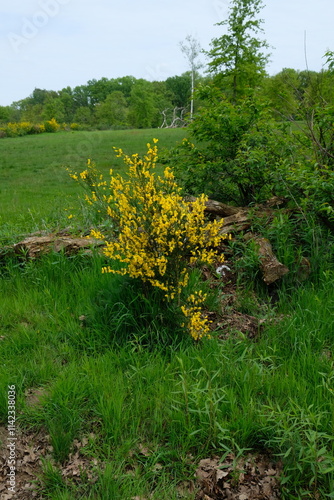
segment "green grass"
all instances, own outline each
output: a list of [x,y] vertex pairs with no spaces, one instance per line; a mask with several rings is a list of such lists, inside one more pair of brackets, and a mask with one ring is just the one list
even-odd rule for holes
[[[76,257],[69,259],[61,255],[50,255],[35,263],[21,264],[9,263],[3,272],[0,291],[1,329],[0,380],[3,395],[8,384],[15,384],[18,395],[19,425],[24,428],[45,429],[50,436],[55,463],[64,463],[73,448],[73,441],[94,433],[94,438],[87,449],[88,456],[108,465],[93,488],[86,483],[77,489],[61,482],[61,487],[75,498],[93,498],[106,488],[115,499],[126,499],[140,492],[144,496],[154,491],[153,498],[176,498],[176,484],[184,479],[191,479],[196,463],[201,458],[231,450],[269,450],[276,456],[284,459],[286,498],[301,498],[301,491],[309,491],[310,499],[316,492],[330,493],[334,485],[333,412],[334,383],[333,358],[334,310],[333,273],[325,274],[317,290],[302,287],[290,304],[283,301],[280,312],[287,314],[280,323],[269,325],[257,343],[242,337],[221,341],[214,339],[195,345],[173,326],[172,311],[157,318],[158,305],[142,300],[140,289],[121,277],[100,274],[101,258]],[[26,404],[25,391],[33,387],[46,388],[40,407]],[[7,409],[4,398],[0,407],[1,418],[5,422]],[[149,449],[146,457],[140,454],[141,445]],[[130,467],[134,475],[126,475]]]
[[[192,481],[199,459],[232,451],[238,454],[265,452],[283,463],[282,493],[284,499],[326,499],[334,490],[334,372],[333,368],[334,304],[334,272],[319,265],[315,282],[297,282],[288,277],[279,294],[280,301],[270,313],[259,338],[253,341],[241,333],[221,341],[217,335],[196,345],[181,331],[175,309],[164,306],[159,292],[149,295],[138,283],[117,275],[100,273],[105,258],[99,256],[51,254],[35,261],[3,259],[0,264],[0,422],[5,425],[7,417],[7,385],[16,385],[18,425],[26,432],[39,431],[49,436],[53,453],[43,461],[40,485],[42,497],[60,500],[91,499],[128,500],[136,496],[158,500],[179,500],[178,485],[184,481]],[[16,181],[9,176],[3,186],[20,191],[22,205],[12,207],[9,196],[4,196],[3,218],[8,226],[2,231],[14,239],[33,228],[52,227],[58,220],[49,216],[49,208],[59,203],[59,211],[80,193],[62,169],[67,145],[86,136],[77,133],[1,140],[0,147],[7,151],[2,158],[16,158]],[[103,168],[110,168],[111,146],[116,145],[130,152],[143,152],[150,135],[159,137],[161,145],[166,147],[182,137],[181,131],[96,132],[103,140],[92,155],[84,153],[75,168],[80,169],[89,155]],[[288,221],[278,220],[269,236],[280,251],[279,258],[292,264],[295,242],[290,239]],[[82,443],[80,454],[91,466],[92,482],[87,471],[78,483],[65,480],[61,473],[70,456],[77,452],[77,443]],[[28,193],[39,193],[39,188],[52,180],[57,167],[61,173],[57,183],[39,199],[32,199],[36,223],[25,216],[19,217],[19,208],[25,211],[29,203]],[[252,315],[254,302],[245,282],[243,290],[243,308]],[[27,392],[32,389],[42,390],[39,403],[30,404]],[[250,254],[244,274],[256,279],[253,260]],[[40,186],[36,180],[35,164],[40,166]],[[198,272],[191,276],[192,286],[198,286]],[[320,236],[312,233],[310,238],[320,246]],[[213,290],[209,302],[214,305],[217,298]],[[195,494],[190,492],[185,498],[194,500]],[[51,162],[57,156],[58,167]],[[315,259],[318,263],[321,247]]]
[[75,132],[66,132],[0,139],[0,188],[1,204],[0,219],[1,235],[9,237],[13,235],[59,225],[68,225],[67,217],[78,209],[79,186],[69,178],[66,168],[79,171],[84,170],[88,158],[92,159],[103,173],[107,173],[111,167],[117,171],[122,171],[123,165],[114,154],[113,147],[121,147],[125,152],[143,154],[146,150],[146,142],[152,142],[153,136],[159,139],[160,150],[173,146],[187,134],[184,129],[159,129],[153,130]]

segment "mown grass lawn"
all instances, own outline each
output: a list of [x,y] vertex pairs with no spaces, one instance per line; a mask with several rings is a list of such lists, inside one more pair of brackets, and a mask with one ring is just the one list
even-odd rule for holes
[[[239,310],[263,319],[263,326],[254,340],[238,330],[229,335],[219,329],[210,338],[196,344],[183,333],[174,309],[165,306],[158,294],[146,296],[139,284],[124,277],[100,273],[105,260],[100,254],[67,256],[53,253],[35,261],[3,257],[0,263],[0,409],[2,449],[1,456],[6,459],[6,427],[8,420],[7,387],[15,385],[18,441],[17,448],[22,454],[18,463],[19,499],[29,476],[24,475],[29,468],[38,485],[40,497],[60,500],[81,499],[114,499],[151,498],[157,500],[196,499],[194,474],[201,459],[216,456],[221,458],[265,455],[276,464],[282,463],[281,494],[284,499],[322,499],[334,497],[334,405],[333,345],[334,341],[334,277],[329,255],[331,244],[312,233],[313,242],[320,256],[326,256],[313,281],[297,282],[288,277],[275,291],[279,301],[272,304],[262,284],[246,283],[246,271],[237,291]],[[80,192],[63,167],[71,140],[73,150],[84,140],[93,143],[86,133],[76,133],[0,140],[4,201],[1,218],[3,240],[14,240],[33,229],[55,228],[57,216],[50,216],[50,210],[64,211]],[[161,146],[168,147],[183,137],[184,131],[98,132],[100,146],[83,153],[77,164],[69,162],[75,170],[84,167],[88,156],[104,169],[108,169],[113,145],[130,152],[143,152],[150,136],[159,138]],[[229,312],[230,288],[223,282],[212,290],[206,282],[211,310]],[[289,242],[282,235],[281,259],[289,259]],[[243,473],[237,470],[227,480],[236,487]],[[191,286],[199,286],[200,272],[193,270]],[[17,202],[10,204],[10,192],[17,189]],[[71,222],[64,213],[60,225]]]

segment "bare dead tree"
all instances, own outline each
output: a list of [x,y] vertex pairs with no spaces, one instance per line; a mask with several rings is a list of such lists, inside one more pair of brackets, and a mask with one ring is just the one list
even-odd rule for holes
[[194,107],[194,95],[195,81],[196,71],[204,65],[200,62],[195,62],[202,50],[199,43],[192,35],[187,35],[184,41],[180,42],[180,47],[182,52],[185,56],[189,63],[191,72],[191,94],[190,117],[191,121],[193,117]]
[[[171,108],[167,108],[160,113],[163,115],[163,122],[160,128],[176,128],[181,127],[179,128],[186,126],[187,124],[186,120],[184,119],[184,115],[186,111],[186,108],[182,107],[174,107],[173,111]],[[170,110],[172,113],[167,114]]]

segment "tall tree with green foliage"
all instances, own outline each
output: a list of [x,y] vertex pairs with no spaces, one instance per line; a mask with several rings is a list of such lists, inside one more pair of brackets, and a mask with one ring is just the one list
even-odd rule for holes
[[234,101],[240,96],[244,95],[247,88],[252,88],[258,85],[259,82],[265,73],[265,67],[268,61],[269,54],[265,52],[269,47],[266,41],[257,36],[263,32],[261,25],[263,21],[257,17],[263,7],[262,0],[232,0],[229,10],[229,15],[227,19],[219,23],[218,26],[227,26],[227,32],[220,37],[212,40],[211,45],[211,50],[206,53],[211,60],[209,63],[209,71],[215,75],[216,83],[222,83],[223,79],[226,86],[226,79],[231,90],[232,97]]
[[9,121],[10,113],[10,107],[8,106],[0,106],[0,123],[3,122],[7,122]]
[[228,19],[218,24],[227,27],[227,33],[213,40],[211,44],[209,71],[215,74],[212,83],[199,86],[196,94],[203,104],[190,124],[189,129],[196,142],[196,146],[186,142],[179,148],[179,158],[176,158],[178,172],[183,182],[186,191],[192,194],[203,192],[225,202],[230,201],[244,205],[263,200],[272,195],[273,175],[282,157],[286,154],[287,146],[284,142],[281,144],[276,132],[276,125],[271,119],[271,114],[266,100],[262,99],[258,87],[265,74],[265,65],[269,57],[262,51],[269,46],[265,41],[257,38],[257,34],[262,32],[261,21],[257,18],[262,6],[261,0],[232,0]]
[[167,78],[165,82],[166,88],[171,94],[172,101],[172,105],[178,107],[183,108],[187,107],[188,104],[191,97],[191,77],[188,71],[179,76],[175,76]]
[[270,101],[270,106],[272,110],[273,117],[280,121],[299,119],[299,108],[303,93],[299,76],[299,72],[290,68],[285,68],[275,75],[265,79],[263,83],[261,94]]
[[157,112],[156,101],[152,82],[149,82],[143,79],[140,79],[135,82],[131,91],[128,119],[131,127],[136,128],[149,128],[153,126],[153,122]]
[[187,194],[196,195],[203,192],[211,198],[228,203],[245,206],[255,202],[261,202],[275,194],[274,187],[275,174],[283,158],[292,156],[288,145],[277,132],[277,125],[272,118],[271,111],[263,100],[255,95],[247,98],[240,98],[237,103],[233,103],[228,97],[222,95],[221,90],[212,86],[203,86],[199,91],[199,96],[205,104],[198,112],[188,128],[195,143],[186,140],[174,151],[174,155],[171,159],[178,178]]
[[64,121],[65,117],[65,108],[64,103],[60,97],[57,97],[53,98],[48,98],[43,107],[43,111],[42,115],[45,121],[46,120],[50,120],[54,118],[58,123],[60,123]]

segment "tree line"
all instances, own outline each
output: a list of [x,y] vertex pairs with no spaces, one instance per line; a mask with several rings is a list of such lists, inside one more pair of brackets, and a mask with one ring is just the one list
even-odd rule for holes
[[169,77],[164,81],[157,81],[151,82],[144,79],[137,79],[132,76],[127,76],[111,79],[104,77],[98,80],[94,79],[90,80],[84,85],[76,86],[75,88],[67,87],[59,91],[35,88],[30,96],[14,103],[9,106],[0,106],[0,123],[27,121],[33,123],[41,123],[48,120],[54,119],[59,123],[78,123],[84,127],[111,128],[153,128],[160,127],[163,121],[163,112],[167,113],[168,122],[169,124],[175,108],[184,109],[188,107],[191,96],[191,74],[187,72],[179,76]]
[[[149,81],[128,76],[109,79],[105,77],[98,80],[94,79],[74,88],[68,86],[59,91],[35,88],[31,95],[8,106],[0,106],[0,123],[21,122],[42,123],[53,118],[59,123],[77,123],[84,128],[155,128],[163,126],[179,125],[185,123],[183,119],[191,113],[192,76],[189,71],[181,75],[170,77],[163,81]],[[324,70],[319,72],[306,70],[301,71],[290,68],[286,68],[274,76],[263,74],[256,84],[257,93],[269,101],[273,116],[278,120],[285,119],[303,119],[301,109],[306,102],[318,100],[319,94],[334,105],[334,77],[332,71]],[[201,75],[196,71],[196,87],[200,89],[204,85],[213,84],[226,96],[241,91],[234,75],[219,83],[223,76]],[[195,100],[195,112],[205,103],[199,92]],[[246,79],[247,84],[243,91],[253,88]]]
[[0,125],[11,122],[27,122],[38,124],[54,119],[59,123],[76,123],[83,128],[114,129],[131,128],[152,128],[184,125],[186,116],[192,120],[194,113],[207,104],[202,91],[203,86],[211,85],[234,104],[247,93],[255,92],[268,102],[274,116],[277,120],[288,119],[304,119],[301,109],[306,105],[324,100],[328,103],[334,104],[334,81],[331,52],[327,52],[329,67],[319,72],[286,68],[272,77],[266,73],[266,65],[269,58],[267,42],[257,35],[262,32],[261,22],[258,18],[262,5],[261,0],[232,0],[229,18],[218,25],[227,26],[227,33],[212,41],[210,50],[206,52],[208,61],[203,74],[198,71],[204,66],[195,60],[201,52],[199,45],[194,38],[188,35],[184,42],[180,42],[180,47],[189,62],[190,70],[178,76],[169,77],[164,81],[149,81],[129,76],[110,78],[92,79],[85,84],[72,88],[68,86],[59,91],[35,88],[31,95],[8,106],[0,106]]

